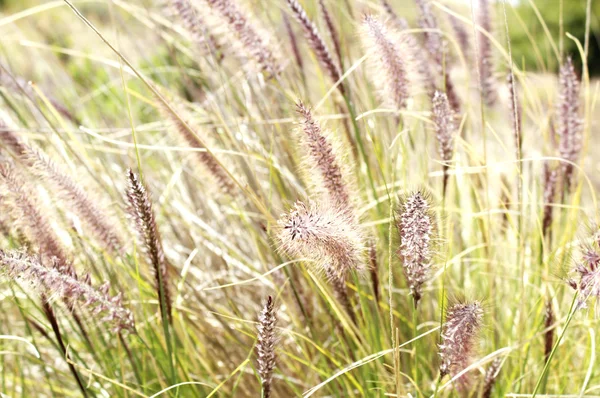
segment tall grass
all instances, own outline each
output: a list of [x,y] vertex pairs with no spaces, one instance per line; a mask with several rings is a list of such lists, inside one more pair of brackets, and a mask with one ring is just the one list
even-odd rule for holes
[[[557,55],[560,74],[524,70],[517,58],[512,63],[504,13],[518,12],[508,4],[483,0],[464,4],[429,1],[269,0],[70,1],[11,3],[0,17],[0,382],[0,391],[7,396],[223,397],[456,397],[599,396],[600,392],[598,300],[600,295],[600,244],[595,190],[599,187],[594,111],[599,86],[588,77],[584,42],[579,53]],[[555,47],[556,32],[549,32],[546,40],[531,47]],[[583,59],[584,68],[578,71],[571,59]]]

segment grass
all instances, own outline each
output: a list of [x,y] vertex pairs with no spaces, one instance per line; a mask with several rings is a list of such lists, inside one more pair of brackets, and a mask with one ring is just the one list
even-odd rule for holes
[[[574,268],[594,246],[598,220],[596,191],[599,186],[595,111],[599,85],[578,68],[580,110],[569,116],[581,121],[582,154],[574,159],[575,179],[570,191],[561,186],[550,204],[544,202],[543,166],[567,164],[553,140],[561,119],[558,76],[522,69],[517,58],[512,63],[503,6],[510,15],[520,12],[501,2],[492,4],[493,32],[482,30],[478,10],[445,2],[429,3],[438,25],[418,26],[419,9],[411,1],[392,4],[393,13],[410,16],[410,28],[397,37],[398,22],[379,2],[323,1],[337,33],[331,34],[318,1],[300,2],[331,56],[310,42],[286,1],[198,1],[191,18],[204,18],[196,31],[166,3],[143,1],[100,1],[8,2],[0,20],[0,118],[21,144],[37,149],[60,170],[52,175],[44,162],[33,162],[0,135],[0,160],[18,182],[0,177],[0,391],[7,396],[236,397],[483,396],[491,363],[501,364],[489,397],[600,396],[600,369],[595,365],[598,341],[597,297],[589,293],[587,310],[578,308],[584,289]],[[451,82],[460,100],[451,162],[443,163],[437,147],[436,113],[431,110],[432,88],[412,51],[418,51],[431,69],[435,88],[450,93]],[[411,241],[424,245],[422,236],[398,231],[404,200],[416,191],[427,193],[432,229],[429,251],[399,251]],[[467,336],[448,341],[446,315],[455,304],[477,301],[483,317]],[[375,39],[364,46],[363,14],[376,17],[399,53],[391,73]],[[150,209],[134,220],[127,196],[129,167],[141,177]],[[514,72],[518,102],[522,108],[521,148],[515,148],[512,99],[505,81],[511,67]],[[440,378],[439,343],[469,353]],[[117,311],[132,311],[136,330],[116,326],[105,300],[122,294]],[[319,127],[318,134],[304,136],[305,121],[296,108],[302,101]],[[441,31],[448,50],[438,64],[429,38]],[[490,45],[492,75],[480,76],[478,64],[484,46]],[[468,34],[468,50],[447,21],[453,15]],[[268,49],[282,70],[279,74],[260,66]],[[551,32],[532,49],[563,48],[553,41],[559,32]],[[289,214],[298,202],[309,202],[310,218]],[[83,194],[95,205],[92,216],[74,204]],[[553,220],[548,231],[543,230],[543,205],[553,206]],[[111,228],[120,244],[117,249],[103,241],[103,228]],[[264,383],[270,372],[271,343],[277,356],[272,381]],[[407,285],[407,266],[411,264],[410,278],[425,278],[417,288]],[[52,261],[55,242],[69,257]],[[25,196],[38,211],[37,219],[23,208]],[[547,302],[554,312],[555,323],[545,327]],[[343,68],[332,50],[338,37]],[[340,81],[332,82],[329,68],[339,68]],[[585,42],[579,48],[571,57],[585,59]],[[559,55],[547,65],[562,64],[567,54]],[[289,18],[293,37],[289,37],[282,16]],[[265,306],[272,296],[276,320]],[[397,99],[406,95],[406,106],[399,109]],[[25,273],[10,272],[16,261]],[[564,29],[564,41],[577,41]],[[297,234],[285,241],[286,230]],[[75,286],[86,283],[83,295]],[[575,276],[576,291],[568,285]]]

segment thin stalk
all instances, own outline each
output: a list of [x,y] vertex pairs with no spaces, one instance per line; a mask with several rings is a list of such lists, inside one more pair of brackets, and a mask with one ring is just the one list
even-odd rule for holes
[[433,398],[437,398],[437,396],[441,382],[441,377],[438,375],[434,392],[433,397]]
[[[375,183],[369,165],[368,157],[365,148],[364,143],[356,119],[356,113],[353,105],[350,99],[348,93],[344,97],[351,119],[354,130],[357,143],[364,162],[366,166],[367,174],[371,188],[373,192],[374,200],[378,199],[377,198],[377,193]],[[376,205],[379,215],[381,216],[383,215],[380,203],[377,201]]]
[[[419,342],[417,339],[418,335],[417,324],[417,300],[413,295],[413,309],[412,313],[413,331],[413,337],[415,338],[414,349],[413,377],[416,386],[420,385],[419,384],[418,360],[418,346]],[[417,393],[416,393],[418,398],[418,391]]]
[[564,328],[559,337],[555,343],[549,356],[546,362],[542,372],[538,379],[534,390],[532,394],[531,398],[535,398],[542,384],[546,374],[548,372],[550,364],[555,353],[564,336],[571,321],[575,312],[575,306],[578,295],[578,291],[574,296]]

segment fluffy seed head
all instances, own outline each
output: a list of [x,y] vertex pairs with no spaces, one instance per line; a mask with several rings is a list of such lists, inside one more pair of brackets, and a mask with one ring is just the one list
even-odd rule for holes
[[297,202],[289,212],[282,215],[278,223],[280,227],[278,238],[281,244],[281,250],[291,256],[305,257],[315,262],[321,269],[332,268],[333,272],[342,278],[351,270],[362,270],[365,263],[364,259],[365,249],[363,236],[354,220],[347,212],[341,211],[332,206],[324,205],[317,205],[313,200],[307,203]]
[[165,303],[166,314],[162,315],[171,322],[171,298],[168,275],[168,269],[169,265],[164,252],[159,231],[157,227],[151,201],[146,189],[138,176],[130,168],[127,173],[128,183],[127,198],[129,207],[129,211],[135,223],[136,228],[142,242],[142,246],[145,250],[150,263],[154,268],[156,287],[158,294],[160,303]]
[[[408,83],[404,61],[402,59],[396,44],[392,39],[386,27],[375,17],[371,15],[366,15],[363,24],[366,32],[365,49],[375,48],[376,59],[374,63],[374,68],[370,74],[381,92],[382,99],[396,109],[405,109],[408,96]],[[380,76],[379,71],[383,71],[384,76]]]
[[276,311],[274,306],[274,302],[271,296],[269,296],[259,316],[257,344],[257,365],[258,372],[261,378],[262,386],[264,392],[263,397],[268,398],[271,396],[271,391],[272,377],[276,362],[275,348],[277,341],[275,329],[277,321]]
[[400,51],[403,55],[403,59],[407,61],[405,71],[409,72],[407,75],[411,88],[411,92],[414,92],[414,86],[419,85],[423,86],[428,95],[432,95],[435,90],[435,86],[436,82],[432,74],[432,69],[426,53],[412,32],[405,32],[411,28],[405,18],[397,17],[393,20],[398,28],[400,40],[397,41]]
[[[340,80],[341,74],[333,59],[327,46],[316,26],[308,17],[305,11],[297,0],[286,0],[295,17],[302,27],[307,41],[314,54],[322,66],[329,75],[333,82],[337,82]],[[345,92],[343,83],[337,86],[343,96]]]
[[[213,154],[206,151],[197,151],[195,158],[212,177],[216,182],[221,192],[228,195],[235,195],[237,192],[235,184],[216,158]],[[199,138],[197,129],[195,132],[190,131],[191,124],[187,120],[185,124],[168,109],[163,109],[164,115],[172,122],[174,129],[182,140],[188,145],[193,148],[202,149],[206,149],[205,141],[207,137]]]
[[[497,95],[496,82],[494,76],[494,66],[491,40],[484,34],[478,31],[479,53],[479,60],[478,58],[482,96],[486,105],[493,106],[497,99]],[[488,0],[479,0],[479,24],[487,33],[491,34],[492,32],[490,9]]]
[[49,189],[56,193],[59,197],[70,205],[72,210],[81,218],[98,240],[108,249],[115,253],[119,252],[122,247],[122,242],[119,234],[112,226],[108,212],[97,205],[98,200],[92,200],[86,191],[64,170],[40,151],[27,146],[24,149],[21,157],[31,172],[46,182]]
[[350,210],[352,207],[348,185],[345,180],[343,171],[337,158],[332,145],[323,132],[319,124],[313,117],[310,109],[300,102],[296,108],[302,119],[302,127],[301,142],[304,148],[307,152],[307,156],[305,162],[308,166],[312,178],[317,181],[317,189],[323,192],[330,201],[341,209],[346,209]]
[[69,257],[67,251],[54,231],[51,227],[51,223],[44,213],[43,209],[37,199],[37,196],[25,181],[24,177],[17,172],[10,164],[5,164],[0,167],[0,186],[5,205],[8,205],[12,212],[12,218],[17,221],[19,230],[23,231],[29,241],[34,244],[39,246],[41,252],[44,256],[55,257],[63,264],[67,264]]
[[23,153],[25,149],[25,145],[19,136],[0,118],[0,142],[2,146],[11,151],[14,155],[18,156]]
[[583,250],[582,256],[581,260],[576,263],[573,271],[578,278],[578,281],[571,279],[567,282],[578,292],[577,305],[577,309],[588,308],[588,301],[594,298],[600,299],[600,242],[598,242],[598,232],[592,237],[594,242]]
[[514,75],[511,71],[507,76],[507,83],[509,91],[509,106],[511,119],[511,125],[513,129],[513,135],[515,144],[516,158],[520,158],[521,154],[522,146],[522,128],[521,130],[522,121],[520,104],[518,99],[517,90],[516,84],[514,80]]
[[113,323],[115,331],[126,330],[135,333],[135,326],[132,313],[122,305],[122,298],[121,294],[112,297],[108,294],[110,286],[108,282],[97,288],[92,286],[89,275],[83,278],[77,278],[72,274],[71,267],[60,263],[58,259],[54,258],[51,267],[44,266],[39,258],[19,252],[7,252],[0,249],[0,272],[12,280],[24,280],[40,292],[43,296],[63,299],[67,304],[74,305],[78,303],[89,309],[93,315],[105,314],[99,321]]
[[442,34],[432,31],[438,29],[438,24],[436,18],[431,9],[429,0],[414,0],[419,10],[419,17],[418,21],[420,28],[426,30],[424,33],[426,49],[435,62],[436,70],[441,73],[443,62],[443,54],[445,50],[445,44],[441,35]]
[[438,143],[438,148],[440,156],[444,163],[443,165],[444,173],[444,191],[447,184],[448,174],[447,176],[448,162],[452,160],[454,138],[456,130],[454,119],[454,113],[451,108],[446,94],[436,91],[433,98],[432,103],[433,120],[435,124],[435,130]]
[[398,255],[402,262],[403,270],[412,294],[416,303],[420,300],[422,285],[429,279],[432,266],[433,251],[432,248],[432,240],[434,236],[434,220],[431,214],[430,205],[426,196],[422,193],[418,191],[401,200],[397,212],[396,225],[400,238],[400,247],[398,251]]
[[257,28],[250,20],[247,12],[240,9],[234,0],[205,0],[212,9],[216,11],[228,26],[233,35],[239,42],[250,58],[254,59],[259,66],[269,77],[278,75],[281,72],[282,68],[276,56],[276,51],[272,49],[270,43],[271,39],[268,34]]
[[485,375],[481,398],[490,398],[494,386],[498,377],[500,371],[500,367],[502,363],[502,358],[497,357],[491,364],[488,368]]
[[192,5],[191,0],[170,0],[171,7],[179,17],[184,27],[191,36],[191,38],[195,44],[206,47],[211,51],[216,52],[219,50],[219,46],[214,37],[208,32],[207,25],[202,16],[199,10]]
[[[557,134],[559,138],[558,147],[561,157],[573,163],[577,163],[582,147],[582,119],[580,115],[580,99],[579,97],[580,85],[571,57],[569,57],[561,67],[559,73],[559,94],[556,108],[557,120]],[[568,187],[572,186],[573,165],[569,164],[564,164],[563,168],[564,172],[565,182]]]
[[[468,366],[477,342],[477,336],[483,320],[483,310],[481,304],[477,301],[472,302],[458,303],[451,306],[448,310],[442,332],[442,341],[439,347],[439,354],[441,359],[440,370],[441,377],[448,375],[455,376]],[[463,391],[468,389],[469,383],[465,373],[456,382],[456,387]]]

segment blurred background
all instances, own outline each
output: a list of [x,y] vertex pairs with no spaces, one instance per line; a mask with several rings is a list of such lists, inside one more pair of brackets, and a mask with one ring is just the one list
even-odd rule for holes
[[[563,21],[562,31],[569,33],[583,44],[584,40],[587,0],[508,0],[507,16],[515,61],[524,69],[531,71],[555,72],[558,66],[555,52],[561,48],[553,48],[549,36],[568,54],[577,54],[576,42],[563,34],[561,40],[561,14]],[[33,21],[48,43],[63,46],[69,42],[76,31],[71,30],[65,19],[61,22],[56,19],[63,15],[55,11],[43,11],[48,20],[45,25],[38,14]],[[591,0],[591,33],[589,47],[589,67],[591,76],[599,76],[600,69],[600,1]],[[0,12],[6,16],[37,6],[61,3],[61,0],[0,0]],[[99,22],[106,21],[110,18],[107,1],[96,0],[94,1],[73,1],[85,11],[87,16]],[[464,15],[471,15],[470,3],[477,4],[477,0],[441,1]],[[396,10],[404,10],[408,20],[414,18],[414,4],[412,0],[390,0]],[[122,2],[141,7],[155,7],[162,2],[166,4],[168,0],[136,0]],[[496,1],[498,8],[496,12],[497,32],[503,32],[500,3]],[[581,59],[575,55],[576,64],[581,67]],[[78,23],[74,18],[68,18],[69,23]],[[537,44],[533,49],[529,43]],[[310,1],[306,4],[310,9]]]

